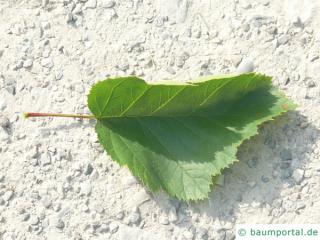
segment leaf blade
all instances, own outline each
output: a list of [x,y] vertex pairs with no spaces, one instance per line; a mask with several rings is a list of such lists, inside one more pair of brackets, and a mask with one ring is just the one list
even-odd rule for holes
[[[122,83],[118,89],[113,88],[118,80],[100,82],[93,87],[88,97],[89,108],[98,120],[96,128],[100,142],[115,161],[122,165],[127,165],[131,172],[153,191],[163,189],[171,195],[183,200],[199,200],[207,197],[212,183],[212,177],[219,175],[223,169],[237,161],[236,154],[238,146],[245,140],[256,134],[259,125],[290,109],[294,109],[295,105],[271,85],[271,78],[257,74],[245,74],[216,78],[183,85],[170,85],[164,84],[150,85],[138,78],[121,78]],[[110,110],[99,111],[102,104],[107,98]],[[130,88],[131,96],[123,96]],[[121,96],[118,98],[110,97],[112,94]],[[188,97],[193,99],[186,103]],[[101,97],[103,93],[108,96]]]

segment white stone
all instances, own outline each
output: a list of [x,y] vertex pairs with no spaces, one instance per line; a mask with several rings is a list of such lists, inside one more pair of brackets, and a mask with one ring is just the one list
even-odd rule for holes
[[4,237],[1,239],[6,240],[16,240],[16,235],[12,232],[5,232],[2,237]]
[[9,190],[10,191],[6,191],[2,197],[5,201],[9,201],[13,196],[13,191]]
[[82,8],[81,4],[77,4],[73,10],[72,12],[75,14],[81,14],[82,12]]
[[132,196],[131,200],[128,204],[129,207],[137,207],[146,202],[150,200],[150,197],[148,193],[143,189],[141,189],[141,190],[137,192]]
[[26,221],[30,218],[30,214],[28,213],[25,213],[21,214],[20,218],[22,221]]
[[28,68],[32,66],[33,64],[33,63],[32,59],[28,59],[23,62],[23,66],[24,68]]
[[6,103],[5,99],[0,99],[0,109],[1,111],[5,109],[6,107],[7,109],[7,101]]
[[139,222],[141,217],[140,218],[140,213],[137,211],[132,213],[131,214],[129,217],[129,222],[135,224]]
[[143,238],[143,231],[138,228],[129,227],[122,225],[119,229],[119,240],[136,240],[141,239],[142,236]]
[[178,219],[177,212],[175,207],[171,207],[169,210],[168,214],[168,218],[171,223],[173,223],[177,221]]
[[119,227],[118,223],[114,222],[111,222],[109,226],[109,229],[111,233],[116,233],[118,231]]
[[91,183],[88,181],[84,182],[82,182],[80,186],[81,190],[80,193],[81,195],[85,195],[87,196],[91,194],[92,186],[91,188]]
[[298,185],[299,184],[302,182],[302,181],[304,177],[304,170],[300,169],[295,169],[293,172],[292,177]]
[[107,8],[113,8],[115,5],[115,1],[111,0],[106,0],[102,2],[102,7]]
[[5,128],[9,128],[10,124],[10,121],[7,117],[0,115],[0,127]]
[[36,215],[32,215],[29,220],[30,224],[33,225],[37,225],[39,223],[39,219]]
[[42,154],[40,158],[40,162],[42,166],[45,166],[51,164],[51,159],[50,155],[45,153],[46,154]]
[[59,229],[63,229],[65,227],[65,223],[60,219],[57,219],[55,222],[55,227]]
[[45,208],[49,208],[52,204],[52,201],[49,195],[46,195],[42,197],[41,200],[42,203]]
[[46,7],[48,5],[49,1],[50,0],[42,0],[42,7]]
[[131,175],[123,177],[122,181],[121,179],[122,184],[126,187],[129,187],[138,183],[136,178]]
[[96,8],[97,4],[97,0],[88,0],[85,6],[87,9],[92,9]]
[[190,240],[192,240],[194,236],[194,234],[190,231],[185,231],[184,230],[183,235],[185,238],[185,239]]
[[164,215],[161,215],[159,218],[159,223],[163,225],[168,225],[170,223],[168,217]]
[[250,58],[243,58],[241,62],[237,68],[237,72],[240,73],[247,73],[252,72],[254,71],[254,67],[253,60]]
[[52,68],[54,65],[54,64],[51,58],[43,58],[41,61],[41,65],[44,67],[48,68]]
[[50,26],[50,22],[46,21],[42,22],[41,23],[42,28],[46,30],[50,29],[51,25]]

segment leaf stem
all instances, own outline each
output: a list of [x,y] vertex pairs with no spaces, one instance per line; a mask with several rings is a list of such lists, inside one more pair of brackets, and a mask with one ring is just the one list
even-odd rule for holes
[[92,119],[96,117],[93,115],[87,115],[75,114],[71,114],[53,113],[41,113],[28,112],[24,113],[24,115],[25,118],[36,117],[56,117],[73,118],[90,119]]

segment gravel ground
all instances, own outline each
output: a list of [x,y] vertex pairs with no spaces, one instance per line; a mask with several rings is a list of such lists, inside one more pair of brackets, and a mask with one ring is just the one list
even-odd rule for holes
[[[233,239],[236,223],[320,223],[320,108],[320,43],[320,6],[319,1],[293,0],[282,1],[274,0],[197,0],[35,0],[0,0],[0,174],[0,239],[118,239],[122,240],[151,239]],[[24,120],[21,113],[27,111],[87,113],[86,96],[92,84],[109,76],[138,75],[150,82],[165,79],[176,79],[183,81],[205,75],[248,71],[253,70],[273,76],[273,83],[278,86],[299,105],[297,111],[289,113],[262,127],[259,135],[244,143],[238,154],[240,162],[228,169],[210,194],[210,199],[197,203],[184,203],[168,197],[163,193],[151,194],[125,169],[112,162],[99,145],[94,129],[94,121],[66,119],[46,119]]]

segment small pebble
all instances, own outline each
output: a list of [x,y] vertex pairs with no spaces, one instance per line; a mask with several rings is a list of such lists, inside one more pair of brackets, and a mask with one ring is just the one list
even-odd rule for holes
[[164,215],[161,215],[159,218],[159,223],[163,225],[168,225],[170,223],[168,217]]
[[42,58],[41,64],[43,67],[48,68],[52,68],[54,65],[53,61],[49,58],[44,58],[43,60]]
[[137,179],[133,176],[132,175],[130,176],[123,177],[123,179],[121,179],[121,181],[124,186],[128,186],[129,187],[134,185],[137,184]]
[[283,200],[279,198],[280,199],[277,199],[273,200],[272,205],[276,208],[280,208],[282,206]]
[[61,80],[63,76],[63,73],[60,71],[56,73],[55,76],[56,81],[57,80]]
[[18,70],[22,68],[23,66],[23,62],[24,61],[20,60],[19,61],[18,60],[13,68],[13,70]]
[[7,107],[7,103],[4,99],[0,99],[0,110],[2,111],[6,109]]
[[84,182],[82,182],[80,186],[81,189],[80,192],[81,195],[86,195],[86,196],[90,195],[92,190],[91,183],[88,181]]
[[97,4],[97,0],[88,0],[85,6],[87,9],[92,9],[96,8]]
[[117,220],[122,220],[124,218],[124,214],[123,211],[121,211],[117,213],[115,217]]
[[303,181],[304,175],[304,170],[300,169],[295,169],[292,174],[292,178],[294,179],[297,184],[299,184]]
[[26,68],[30,68],[33,64],[33,63],[32,59],[28,59],[23,62],[23,67]]
[[194,234],[190,231],[185,231],[184,230],[183,235],[185,238],[185,239],[190,240],[194,238]]
[[305,209],[306,208],[306,204],[301,202],[299,202],[296,207],[297,210]]
[[84,173],[86,175],[90,175],[94,169],[90,163],[89,163],[85,166]]
[[53,205],[53,209],[56,213],[57,212],[61,210],[61,203],[54,203]]
[[140,214],[140,212],[138,208],[134,208],[133,212],[131,214],[128,219],[129,219],[129,222],[133,224],[137,224],[140,220],[141,219]]
[[253,62],[251,58],[244,58],[241,62],[237,68],[237,72],[240,73],[246,73],[253,72],[254,70],[254,66]]
[[94,209],[97,213],[102,214],[104,212],[104,208],[102,206],[98,205],[97,206],[96,205]]
[[125,72],[126,71],[129,69],[129,64],[125,63],[117,65],[117,68],[120,70]]
[[76,4],[73,10],[72,9],[72,13],[80,15],[82,12],[82,5],[80,4]]
[[43,205],[45,208],[49,208],[52,204],[52,200],[51,200],[50,196],[46,195],[43,197],[42,197],[41,201]]
[[49,1],[50,0],[42,0],[42,7],[46,7],[48,5]]
[[0,239],[7,240],[16,240],[17,238],[16,239],[16,234],[15,234],[12,232],[4,232],[2,236],[1,235],[2,238]]
[[54,226],[59,229],[63,229],[65,227],[65,223],[59,218],[57,219],[55,219],[54,222]]
[[101,234],[106,233],[110,230],[109,226],[107,224],[103,223],[102,223],[100,227],[98,228],[97,232]]
[[248,9],[252,8],[252,6],[249,2],[245,1],[240,1],[240,4],[242,8],[247,10]]
[[226,231],[226,234],[224,239],[227,240],[234,240],[235,238],[234,233],[231,231]]
[[172,223],[176,222],[178,220],[177,211],[175,207],[171,207],[169,210],[168,215],[168,220]]
[[316,86],[315,82],[311,79],[307,80],[307,86],[308,88],[312,88]]
[[132,213],[129,217],[129,222],[135,224],[139,222],[140,220],[140,214],[138,213]]
[[252,188],[256,186],[256,182],[254,181],[250,181],[249,183],[248,181],[248,185]]
[[30,224],[33,225],[37,225],[39,223],[39,219],[36,215],[32,215],[29,220]]
[[3,200],[8,201],[13,197],[13,191],[9,190],[10,191],[6,191],[3,196],[2,195]]
[[[8,118],[0,115],[0,126],[5,129],[9,128],[10,126],[10,122]],[[1,179],[0,181],[1,183]]]
[[26,221],[29,220],[30,216],[30,214],[28,213],[24,213],[22,214],[21,215],[21,219],[22,221]]
[[50,165],[51,163],[51,159],[49,154],[42,154],[39,160],[41,165],[43,166]]
[[133,207],[137,207],[146,202],[150,200],[150,197],[148,193],[143,189],[139,191],[134,194],[131,199],[130,206]]
[[278,46],[281,45],[285,45],[289,40],[288,36],[284,35],[279,38],[278,39]]
[[50,23],[51,22],[45,21],[41,23],[42,28],[46,30],[50,29],[51,26]]
[[111,222],[109,226],[110,231],[112,234],[117,232],[119,228],[119,225],[115,222]]
[[168,67],[166,71],[171,74],[173,75],[177,73],[176,72],[172,67]]
[[250,25],[246,23],[241,26],[242,30],[245,30],[243,31],[248,32],[250,29]]
[[269,177],[268,177],[264,175],[262,175],[261,178],[262,182],[266,183],[270,181]]
[[73,13],[69,12],[68,14],[67,12],[66,19],[66,23],[69,24],[67,23],[72,23],[76,20],[75,19],[73,15]]
[[81,206],[81,210],[84,212],[88,212],[89,211],[89,207],[85,204]]
[[198,228],[200,229],[197,229],[197,238],[203,240],[207,239],[208,237],[208,230],[202,227]]
[[111,0],[108,0],[104,1],[102,6],[105,8],[113,8],[115,5],[115,1]]
[[30,197],[35,200],[38,200],[40,198],[39,193],[39,192],[34,190],[34,192],[33,190],[30,194]]

